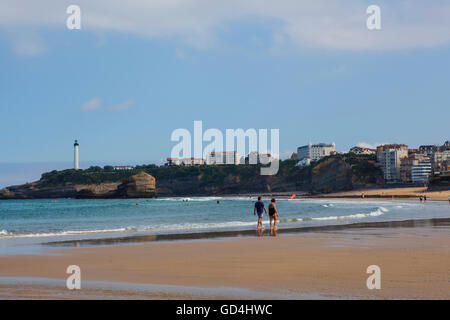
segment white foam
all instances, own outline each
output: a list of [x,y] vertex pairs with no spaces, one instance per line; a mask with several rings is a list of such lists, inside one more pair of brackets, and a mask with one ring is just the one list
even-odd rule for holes
[[[187,223],[169,224],[138,226],[131,226],[106,229],[82,230],[68,230],[53,232],[39,232],[35,233],[17,232],[5,230],[0,230],[0,238],[24,238],[41,237],[64,236],[71,236],[87,234],[115,233],[118,232],[149,232],[172,231],[210,230],[255,226],[256,224],[256,219],[253,221],[234,221],[222,222],[200,223]],[[379,216],[389,211],[388,209],[380,206],[374,211],[367,213],[361,213],[339,216],[313,217],[302,217],[279,221],[282,223],[287,222],[310,221],[317,220],[315,221],[348,219],[359,219]],[[263,219],[263,224],[269,224],[268,219]],[[210,197],[209,199],[213,198],[216,199],[216,197]]]
[[103,233],[122,232],[127,231],[128,228],[117,228],[113,229],[109,229],[89,230],[72,230],[56,232],[31,233],[19,233],[9,232],[5,230],[0,230],[0,235],[4,238],[22,238],[45,237],[58,236],[73,235],[92,234],[99,233]]
[[180,198],[176,197],[178,198],[158,198],[153,200],[158,201],[167,201],[190,202],[200,202],[211,201],[215,201],[223,199],[223,197],[188,197]]
[[369,217],[374,217],[379,216],[389,211],[384,207],[380,207],[376,210],[368,213],[361,213],[349,215],[339,216],[318,217],[309,218],[312,220],[329,220],[348,219],[353,219]]

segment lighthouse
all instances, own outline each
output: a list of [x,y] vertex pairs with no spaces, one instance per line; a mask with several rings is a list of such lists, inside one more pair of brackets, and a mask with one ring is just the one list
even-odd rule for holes
[[74,169],[79,169],[79,145],[77,141],[78,140],[75,140],[74,145]]

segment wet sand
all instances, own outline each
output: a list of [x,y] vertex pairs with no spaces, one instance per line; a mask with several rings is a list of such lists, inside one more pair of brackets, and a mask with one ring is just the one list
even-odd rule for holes
[[[412,228],[355,228],[272,236],[266,231],[263,236],[242,237],[186,241],[172,241],[88,247],[49,249],[45,255],[16,255],[0,257],[0,298],[37,298],[88,299],[97,298],[117,299],[140,298],[148,299],[235,298],[279,299],[338,298],[450,299],[450,229],[447,225],[431,224]],[[77,291],[65,289],[66,267],[73,264],[80,266],[82,275],[82,289]],[[370,265],[378,265],[381,269],[381,290],[369,290],[366,286],[366,268]],[[56,283],[48,282],[34,283],[26,278],[18,279],[4,277],[32,277],[58,279]],[[89,285],[92,281],[123,283],[122,287],[97,285],[93,287]],[[136,285],[150,284],[146,288],[137,289]]]
[[[223,231],[201,232],[187,233],[165,234],[136,235],[120,237],[73,240],[47,242],[43,245],[59,247],[76,247],[105,245],[122,244],[144,242],[164,241],[187,240],[196,240],[222,238],[255,236],[255,229],[245,229],[247,230]],[[432,219],[413,219],[396,221],[360,222],[356,223],[303,227],[275,229],[273,233],[267,230],[262,234],[273,236],[284,235],[282,234],[332,232],[355,229],[380,228],[406,228],[429,227],[450,227],[450,218],[436,218]]]

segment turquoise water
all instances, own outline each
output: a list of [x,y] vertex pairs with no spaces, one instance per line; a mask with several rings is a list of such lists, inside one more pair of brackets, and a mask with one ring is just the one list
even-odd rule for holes
[[[16,200],[0,201],[0,247],[2,240],[26,238],[40,240],[51,237],[70,238],[102,237],[117,234],[123,235],[141,233],[176,233],[250,229],[256,227],[256,220],[253,214],[254,198],[199,197],[195,198],[122,199],[98,199],[88,200],[72,199]],[[430,201],[423,203],[416,201],[354,200],[313,200],[305,199],[289,200],[277,200],[280,222],[278,228],[351,223],[360,222],[450,217],[450,205],[445,202]],[[268,217],[264,215],[264,223],[268,225]],[[270,204],[266,199],[265,204]]]

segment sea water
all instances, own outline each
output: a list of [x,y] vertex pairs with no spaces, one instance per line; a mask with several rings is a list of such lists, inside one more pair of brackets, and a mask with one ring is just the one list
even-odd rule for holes
[[[10,200],[0,201],[0,253],[11,253],[10,247],[17,244],[34,244],[49,241],[121,236],[141,234],[165,234],[252,229],[256,227],[256,219],[253,213],[255,198],[245,197],[193,197],[189,198],[177,197],[172,198],[138,199],[50,199],[28,200]],[[279,214],[279,228],[287,228],[307,226],[316,226],[362,222],[387,221],[450,217],[450,205],[443,201],[429,201],[422,203],[416,200],[330,199],[279,199],[276,203]],[[263,224],[268,224],[268,215],[263,216]],[[270,201],[265,200],[266,208]]]

